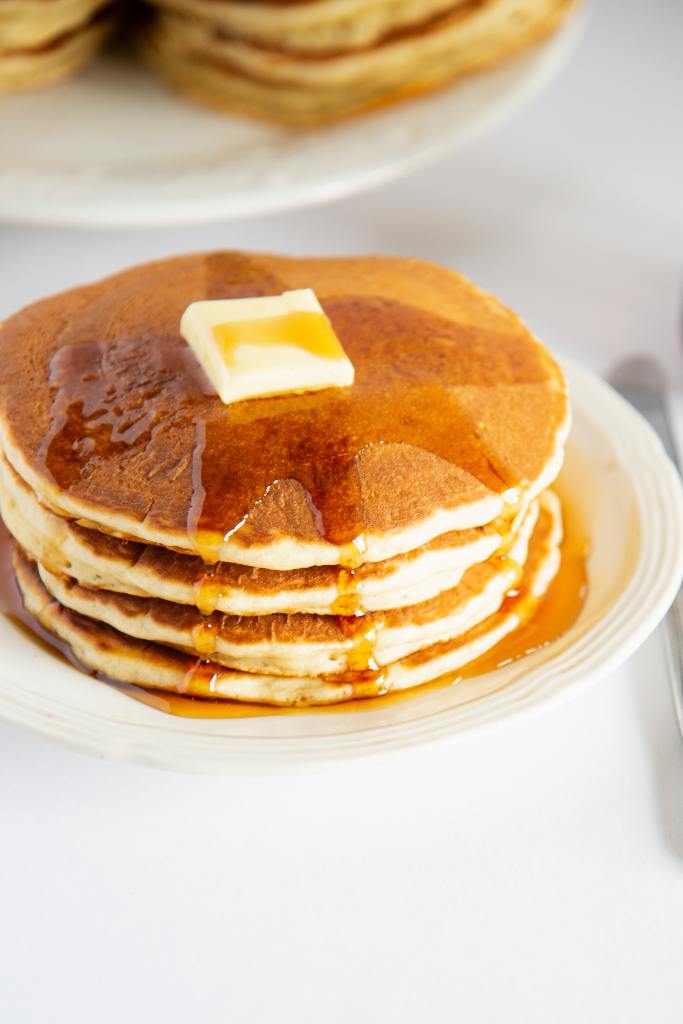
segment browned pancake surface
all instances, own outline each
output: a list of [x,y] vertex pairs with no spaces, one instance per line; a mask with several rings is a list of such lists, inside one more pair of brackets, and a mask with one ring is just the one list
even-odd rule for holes
[[232,644],[277,643],[297,645],[303,643],[342,643],[347,639],[366,634],[375,627],[417,627],[426,626],[445,618],[467,604],[470,599],[478,597],[496,576],[508,568],[507,558],[495,554],[490,560],[475,565],[466,571],[458,585],[431,598],[408,607],[366,613],[360,616],[350,616],[306,613],[275,613],[263,615],[233,615],[217,611],[205,616],[194,606],[177,604],[166,599],[142,597],[86,587],[64,576],[64,585],[78,598],[89,603],[96,618],[96,607],[110,608],[125,619],[147,618],[162,627],[169,627],[189,633],[204,629]]
[[[0,332],[0,414],[8,435],[30,466],[49,482],[103,514],[125,515],[163,531],[230,533],[249,517],[236,535],[246,543],[286,537],[343,544],[365,531],[387,531],[409,527],[439,508],[450,508],[536,477],[553,454],[566,413],[566,398],[558,366],[512,313],[454,273],[418,261],[381,258],[315,260],[221,252],[154,262],[35,304],[8,320]],[[264,295],[303,287],[314,288],[357,372],[353,388],[252,400],[225,407],[215,395],[178,331],[179,318],[190,301]]]
[[[113,537],[72,523],[71,528],[80,541],[98,558],[112,559],[124,566],[136,565],[174,583],[199,586],[206,577],[206,565],[200,557],[181,553],[162,547]],[[291,591],[308,591],[315,588],[334,587],[338,585],[341,570],[336,566],[317,566],[288,570],[272,570],[241,565],[233,563],[219,562],[211,572],[211,580],[217,589],[241,589],[253,594],[274,593],[284,589]],[[376,579],[393,573],[401,566],[428,552],[436,552],[477,542],[496,528],[492,526],[454,532],[441,535],[418,549],[380,562],[366,563],[354,570],[354,578],[359,584],[368,579]]]

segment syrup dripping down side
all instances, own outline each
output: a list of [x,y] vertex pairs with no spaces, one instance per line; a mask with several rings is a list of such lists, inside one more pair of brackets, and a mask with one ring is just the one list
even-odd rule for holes
[[[223,538],[233,536],[245,544],[259,539],[259,530],[281,500],[301,510],[307,502],[311,530],[334,545],[347,545],[367,532],[364,504],[376,468],[391,461],[393,449],[417,451],[440,464],[424,471],[444,479],[451,467],[496,494],[520,483],[478,430],[478,416],[458,397],[474,389],[486,406],[497,385],[543,385],[547,369],[533,349],[504,334],[487,337],[465,323],[455,323],[403,303],[370,297],[346,296],[325,298],[324,308],[356,369],[355,385],[306,395],[283,395],[224,406],[188,360],[189,350],[177,335],[150,336],[143,347],[136,336],[112,337],[103,342],[84,341],[75,323],[50,358],[51,401],[49,423],[35,456],[39,469],[61,489],[106,507],[124,507],[133,517],[187,531],[196,550],[208,564],[216,561]],[[411,495],[407,506],[431,493],[432,477]],[[557,411],[549,392],[539,415],[553,417]],[[416,515],[430,514],[429,499]],[[365,455],[373,453],[372,466],[367,469]]]

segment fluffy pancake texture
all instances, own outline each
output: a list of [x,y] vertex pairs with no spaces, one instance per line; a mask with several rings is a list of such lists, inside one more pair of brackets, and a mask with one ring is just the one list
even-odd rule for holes
[[134,638],[88,616],[76,612],[55,600],[44,586],[37,567],[18,550],[14,560],[18,583],[28,611],[50,632],[67,644],[81,663],[96,672],[125,683],[201,698],[224,699],[289,707],[332,704],[418,686],[448,674],[479,658],[513,631],[530,620],[557,572],[562,529],[558,503],[551,499],[545,502],[530,547],[519,589],[494,614],[461,636],[430,646],[389,664],[382,672],[337,676],[281,676],[264,672],[254,673],[237,671],[211,661],[202,662],[180,650]]
[[[310,260],[215,252],[149,264],[35,304],[8,320],[0,331],[0,446],[14,470],[53,512],[110,534],[186,551],[223,561],[281,570],[347,562],[349,544],[363,535],[362,561],[381,561],[416,549],[447,532],[484,526],[538,494],[557,475],[569,422],[567,393],[559,367],[514,314],[455,273],[419,261],[382,258]],[[272,294],[301,287],[313,287],[354,365],[357,377],[352,388],[239,403],[230,410],[219,401],[178,332],[179,317],[189,302],[204,298]]]
[[563,21],[572,0],[480,0],[416,3],[412,0],[362,0],[344,5],[323,0],[283,5],[230,2],[223,0],[156,0],[162,10],[147,31],[144,47],[149,59],[183,92],[211,106],[294,124],[323,122],[443,85],[461,76],[496,65],[550,33]]
[[96,53],[114,26],[113,6],[106,0],[3,0],[0,4],[0,93],[19,91],[52,83],[68,76],[76,71]]
[[356,668],[357,641],[373,635],[372,659],[380,666],[435,642],[467,631],[495,611],[518,580],[519,571],[526,561],[529,539],[538,516],[535,504],[528,514],[506,560],[495,558],[469,569],[458,586],[426,602],[404,608],[352,617],[304,614],[249,616],[230,616],[219,612],[204,617],[197,609],[157,600],[91,590],[41,568],[41,578],[47,590],[64,606],[89,615],[137,638],[159,642],[191,651],[198,645],[201,652],[224,665],[248,671],[270,671],[277,674],[296,674],[304,670],[313,675],[352,671]]
[[[254,615],[284,612],[335,614],[379,610],[418,603],[458,584],[463,574],[472,566],[493,554],[503,546],[515,524],[498,521],[487,527],[449,533],[435,539],[416,551],[381,562],[361,564],[354,574],[357,591],[353,598],[345,591],[338,567],[322,566],[287,571],[262,569],[221,562],[212,570],[211,581],[216,590],[215,609],[235,615]],[[196,605],[207,569],[201,558],[160,547],[114,537],[80,526],[49,511],[0,455],[0,512],[9,530],[29,555],[57,574],[70,576],[85,586],[147,597],[158,597],[181,604]]]
[[[432,264],[383,257],[323,260],[213,252],[149,264],[30,306],[0,327],[0,513],[16,544],[15,569],[27,609],[89,668],[116,680],[200,696],[290,706],[331,703],[418,685],[478,658],[532,616],[558,569],[563,520],[559,501],[549,489],[560,467],[570,417],[565,383],[557,365],[516,316],[466,280]],[[190,301],[264,295],[305,287],[313,288],[356,369],[353,387],[223,405],[178,331],[180,316]]]
[[297,3],[247,2],[243,0],[165,0],[157,5],[213,24],[225,38],[242,39],[276,51],[303,54],[337,54],[343,51],[361,49],[375,45],[386,38],[432,21],[438,17],[468,5],[471,0],[305,0]]

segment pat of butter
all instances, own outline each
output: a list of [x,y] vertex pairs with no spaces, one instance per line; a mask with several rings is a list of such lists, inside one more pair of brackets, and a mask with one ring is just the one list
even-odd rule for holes
[[188,306],[180,320],[180,333],[190,346],[223,402],[227,404],[259,396],[320,390],[325,388],[350,386],[354,379],[354,370],[312,289],[304,289],[273,296],[238,299],[197,301]]

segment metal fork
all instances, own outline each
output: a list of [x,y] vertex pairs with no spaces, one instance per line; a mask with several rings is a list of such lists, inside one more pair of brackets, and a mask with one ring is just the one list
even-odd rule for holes
[[[680,473],[681,465],[673,430],[667,397],[668,391],[663,373],[659,364],[650,356],[637,356],[622,361],[613,369],[608,378],[610,384],[645,417],[658,434],[667,453]],[[664,635],[673,697],[680,730],[683,735],[683,587],[678,593],[665,619]]]

